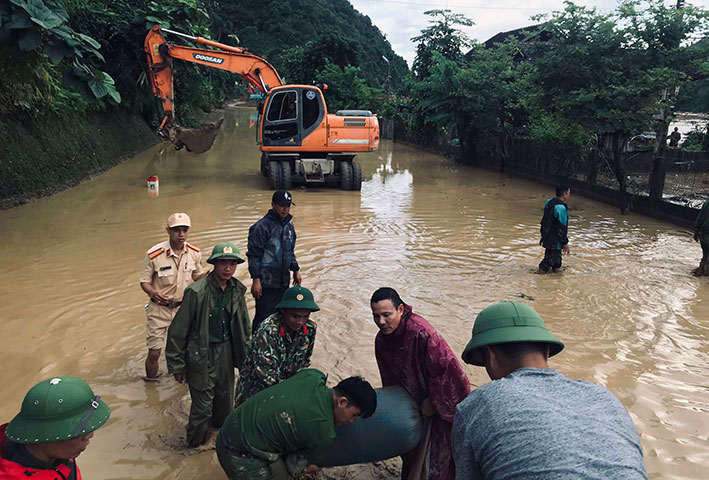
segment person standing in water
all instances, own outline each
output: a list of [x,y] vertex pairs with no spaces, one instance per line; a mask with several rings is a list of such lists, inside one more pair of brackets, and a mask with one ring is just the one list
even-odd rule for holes
[[545,206],[540,228],[541,236],[540,244],[545,248],[545,254],[541,263],[539,264],[538,273],[556,272],[561,268],[562,262],[562,253],[569,254],[570,250],[568,246],[569,241],[567,236],[568,224],[568,216],[567,203],[571,194],[569,186],[564,185],[560,185],[556,187],[556,197],[547,200]]

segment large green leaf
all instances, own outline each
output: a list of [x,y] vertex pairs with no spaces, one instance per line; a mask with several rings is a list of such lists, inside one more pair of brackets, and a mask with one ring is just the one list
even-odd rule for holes
[[13,14],[10,21],[2,26],[3,29],[24,29],[32,27],[33,24],[25,11],[19,12]]
[[50,30],[60,26],[66,19],[66,12],[59,8],[52,10],[40,0],[29,0],[23,8],[25,9],[30,16],[32,21],[43,28]]
[[28,30],[20,39],[18,43],[21,50],[24,51],[31,51],[36,49],[41,43],[42,39],[40,33],[34,30]]
[[44,50],[54,65],[59,64],[67,53],[70,54],[64,46],[64,45],[50,41],[45,45]]
[[97,49],[101,48],[101,44],[91,37],[87,35],[78,32],[78,36],[87,43],[91,45],[93,48]]
[[108,89],[105,84],[93,80],[88,82],[89,87],[96,98],[102,98],[108,94]]
[[66,41],[73,39],[74,35],[74,33],[72,29],[66,25],[63,25],[59,27],[52,30],[53,34],[61,37]]
[[27,5],[27,2],[24,0],[10,0],[10,4],[11,3],[21,8],[26,9]]
[[119,92],[114,88],[109,88],[108,91],[109,96],[113,99],[115,103],[121,103],[121,97]]

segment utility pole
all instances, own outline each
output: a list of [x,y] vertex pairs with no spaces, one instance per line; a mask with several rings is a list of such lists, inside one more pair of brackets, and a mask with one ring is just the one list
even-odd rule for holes
[[390,85],[390,70],[391,68],[390,61],[386,56],[382,55],[382,59],[387,63],[387,67],[386,88],[386,94],[389,95]]
[[[677,92],[677,88],[668,88],[663,92],[661,109],[656,117],[657,121],[655,133],[656,133],[656,145],[654,151],[652,169],[649,180],[649,196],[651,200],[658,202],[662,200],[665,185],[666,169],[667,140],[669,127],[669,120],[674,112],[674,102]],[[684,6],[685,0],[677,0],[676,9],[679,10]],[[675,46],[679,48],[679,44]]]

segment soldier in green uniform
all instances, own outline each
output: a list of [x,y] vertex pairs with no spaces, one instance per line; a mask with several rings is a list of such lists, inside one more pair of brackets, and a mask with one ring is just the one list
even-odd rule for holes
[[82,480],[75,459],[87,448],[94,431],[104,424],[110,416],[110,408],[91,389],[84,381],[77,378],[65,376],[48,379],[36,385],[25,395],[20,412],[11,422],[0,426],[0,478],[10,480],[30,479],[35,480]]
[[309,367],[316,334],[316,325],[309,317],[311,313],[320,310],[309,289],[299,286],[294,286],[285,291],[280,301],[276,306],[278,310],[261,323],[253,334],[246,360],[240,372],[236,390],[236,406],[240,405],[255,393],[289,378],[299,370]]
[[285,480],[291,475],[317,472],[320,468],[309,460],[326,449],[335,439],[335,426],[353,422],[356,416],[369,417],[375,412],[377,400],[375,391],[368,382],[359,377],[350,377],[340,382],[332,389],[326,386],[327,375],[315,369],[304,369],[290,378],[255,394],[232,412],[226,420],[217,439],[216,447],[218,459],[230,480]]
[[205,277],[191,284],[185,291],[181,306],[168,330],[166,353],[168,370],[179,383],[187,382],[192,402],[187,427],[187,443],[190,448],[198,446],[206,441],[210,423],[214,427],[220,427],[234,407],[234,368],[242,368],[251,332],[251,326],[244,296],[246,288],[239,280],[233,278],[237,265],[245,261],[236,245],[223,241],[215,246],[207,262],[214,265],[214,270]]

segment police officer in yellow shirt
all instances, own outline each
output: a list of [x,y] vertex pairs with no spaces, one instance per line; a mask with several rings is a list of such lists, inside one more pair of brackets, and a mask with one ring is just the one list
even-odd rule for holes
[[148,355],[145,362],[146,381],[158,381],[158,363],[162,349],[164,348],[167,330],[180,306],[185,288],[191,283],[203,277],[207,273],[202,266],[200,249],[186,241],[191,223],[189,216],[184,213],[174,213],[168,217],[166,230],[169,236],[168,240],[155,245],[148,250],[144,258],[140,281],[141,288],[151,299],[146,306],[147,316],[147,339]]

